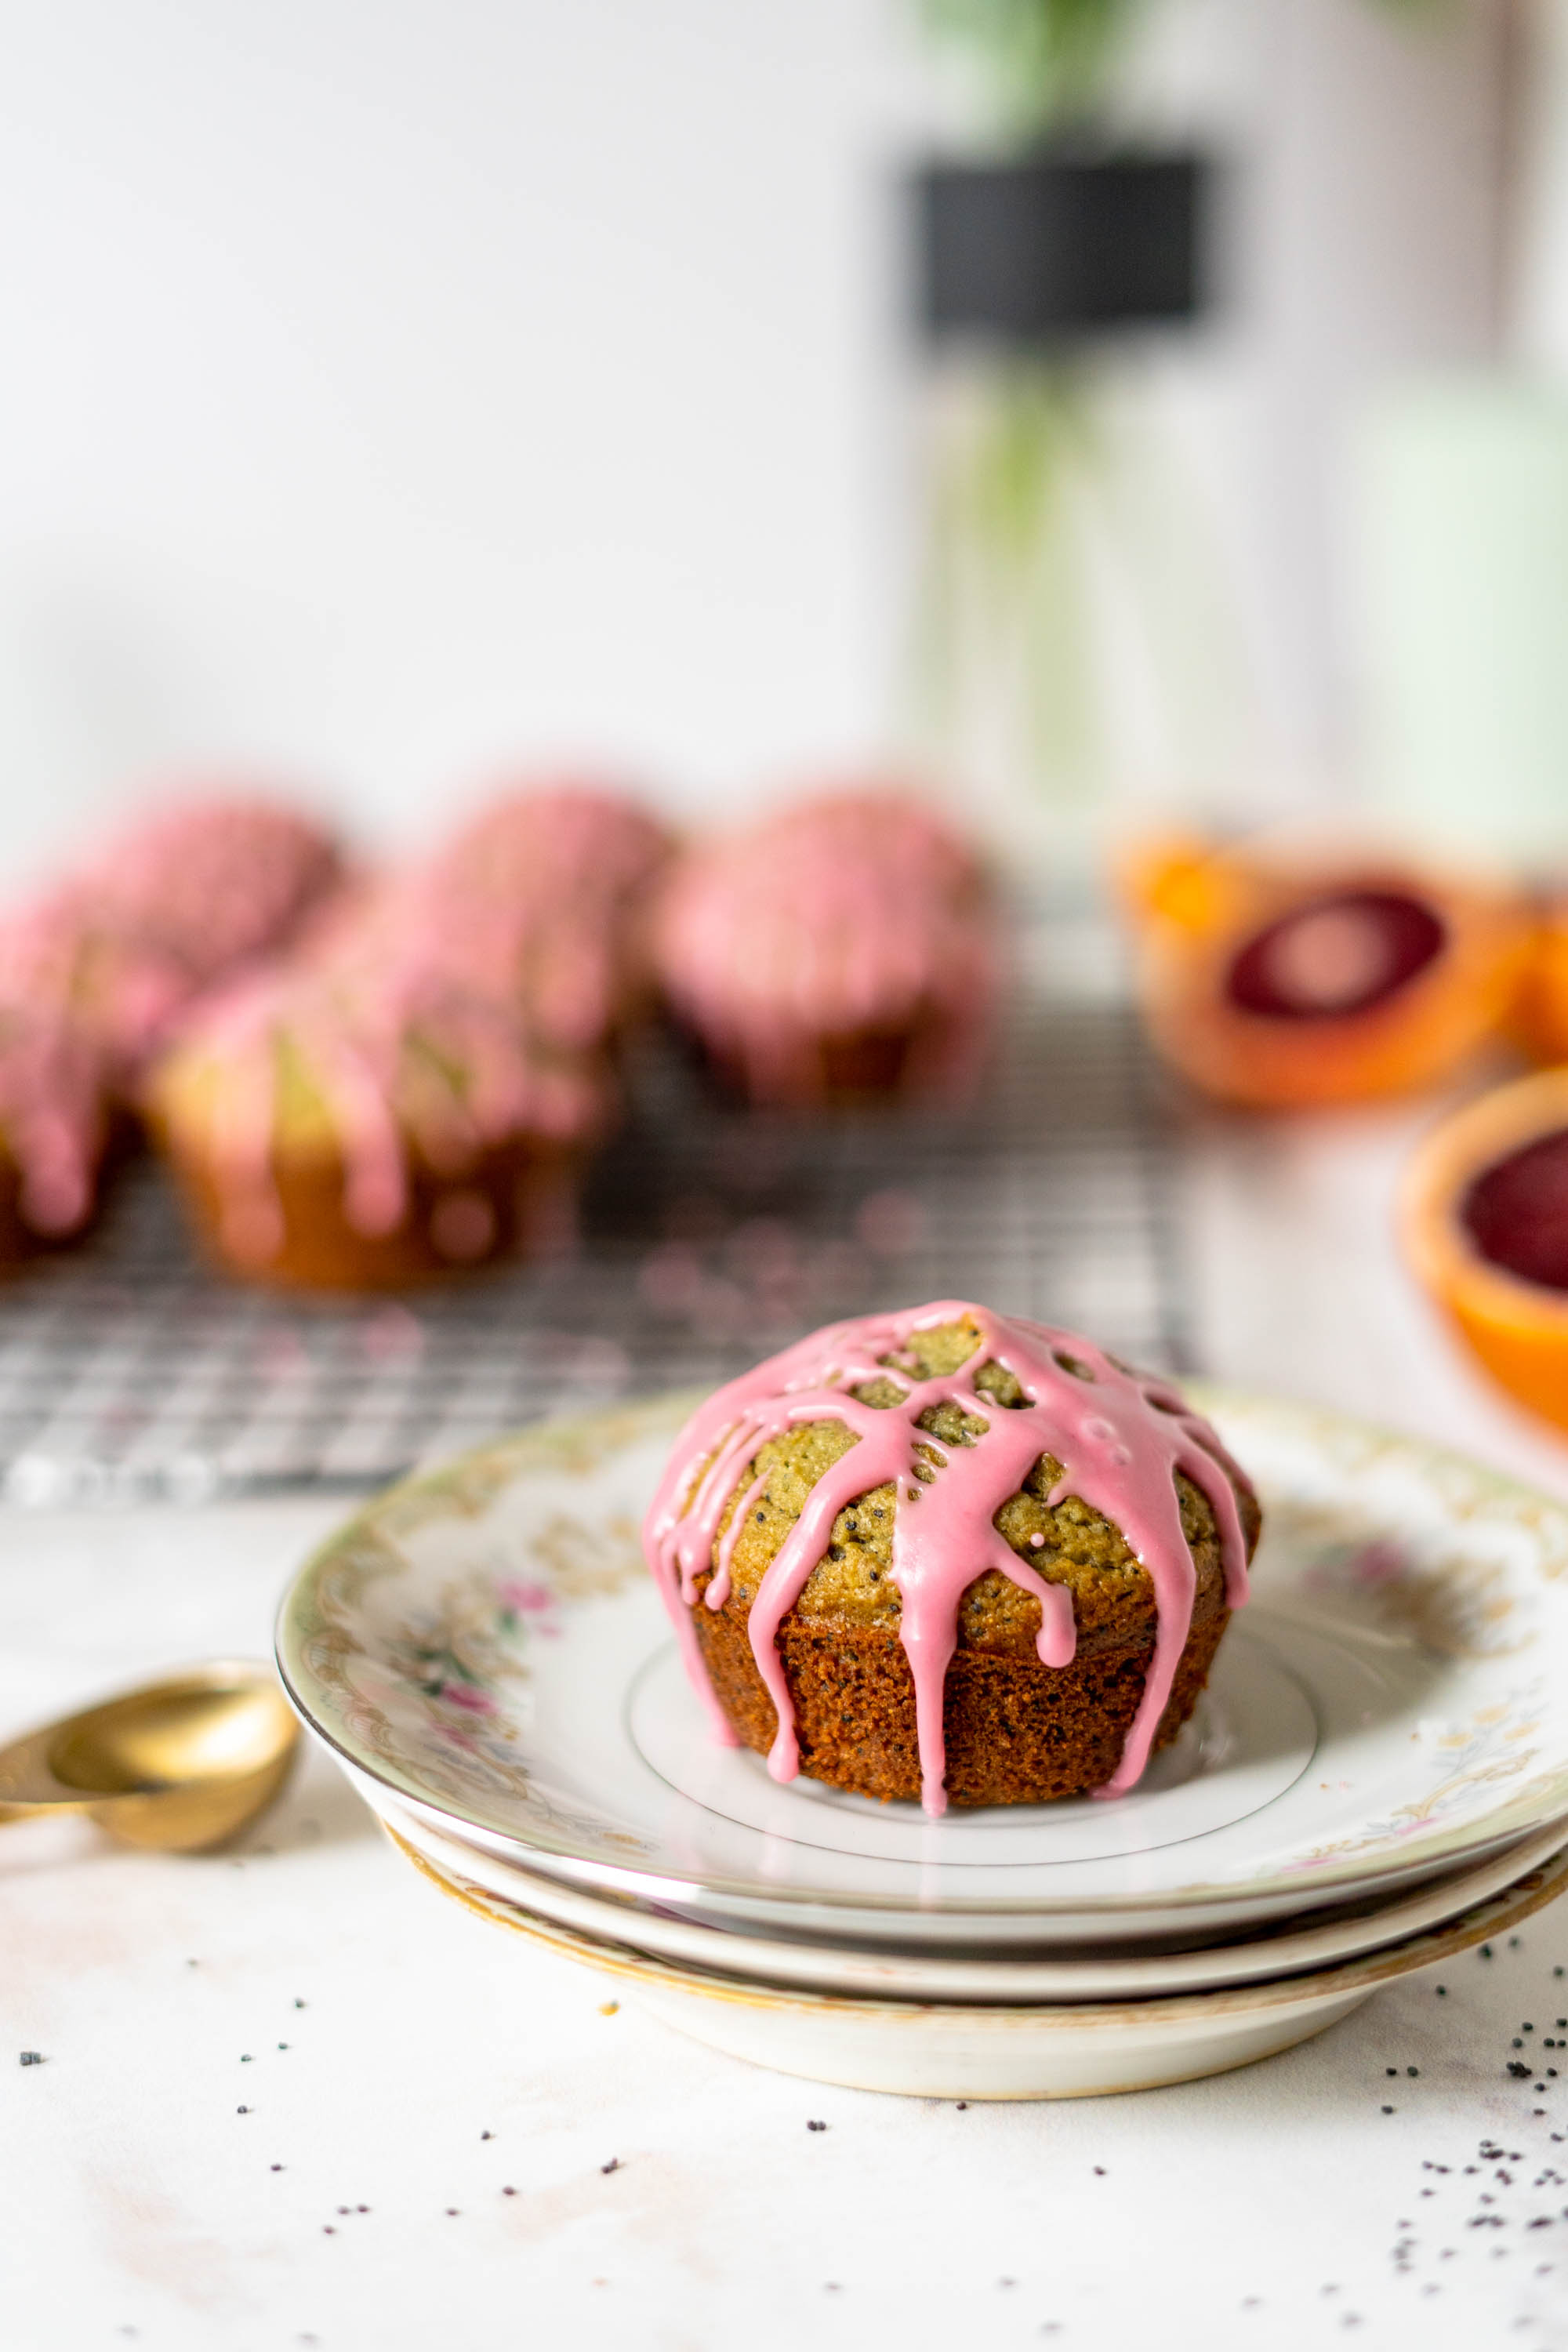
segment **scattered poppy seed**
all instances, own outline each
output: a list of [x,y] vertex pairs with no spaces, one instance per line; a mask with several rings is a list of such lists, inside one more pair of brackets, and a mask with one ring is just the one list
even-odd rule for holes
[[599,2168],[603,2175],[611,2175],[621,2168],[621,2160],[618,2157],[612,2158]]
[[360,2204],[355,2210],[362,2214],[368,2213],[370,2210],[367,2204]]
[[481,2142],[487,2142],[492,2139],[494,2136],[492,2132],[487,2129],[480,2132],[480,2137]]
[[502,2188],[501,2193],[507,2197],[514,2196],[517,2192],[514,2187],[509,2185]]
[[39,2052],[32,2050],[24,2050],[19,2054],[19,2063],[25,2067],[40,2065],[45,2063],[44,2055]]
[[456,2218],[458,2216],[459,2209],[445,2209],[447,2218]]
[[296,2010],[303,2010],[307,2004],[302,1999],[295,1998],[293,2004]]
[[323,2225],[323,2234],[335,2234],[335,2229],[334,2225]]
[[1097,2165],[1093,2167],[1093,2170],[1096,2176],[1104,2177],[1107,2169],[1102,2166]]
[[1392,2115],[1396,2111],[1391,2105],[1385,2105],[1381,2108],[1384,2115]]
[[817,2119],[808,2119],[805,2126],[808,2132],[818,2133],[826,2131],[827,2127],[826,2121]]
[[1410,2064],[1405,2071],[1408,2077],[1416,2078],[1419,2074],[1419,2068]]
[[287,2042],[280,2042],[276,2045],[279,2051],[287,2051],[289,2046]]
[[276,2162],[271,2164],[269,2168],[275,2172],[280,2172],[284,2168],[281,2164]]
[[250,2111],[249,2107],[242,2105],[237,2107],[237,2113],[240,2115],[247,2115]]
[[967,2107],[969,2103],[965,2100],[961,2100],[955,2103],[957,2111],[964,2111]]
[[252,2053],[241,2053],[240,2063],[253,2063]]

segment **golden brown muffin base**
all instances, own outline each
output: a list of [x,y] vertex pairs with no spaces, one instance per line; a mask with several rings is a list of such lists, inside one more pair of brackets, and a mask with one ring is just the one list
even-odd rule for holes
[[[521,1142],[492,1150],[459,1173],[436,1171],[416,1156],[409,1168],[409,1209],[399,1227],[385,1234],[365,1235],[350,1223],[343,1211],[344,1167],[337,1154],[275,1160],[271,1175],[283,1216],[282,1247],[262,1262],[237,1252],[225,1234],[224,1214],[234,1196],[217,1181],[209,1164],[165,1136],[165,1151],[206,1254],[226,1271],[250,1282],[283,1287],[339,1292],[376,1292],[409,1288],[506,1259],[549,1255],[570,1234],[574,1210],[576,1156],[555,1147]],[[492,1231],[484,1247],[466,1253],[440,1245],[443,1230],[453,1219],[453,1202],[466,1198],[482,1223],[487,1212]]]
[[98,1222],[104,1177],[110,1171],[110,1160],[124,1157],[129,1148],[121,1122],[112,1125],[103,1159],[93,1179],[91,1202],[81,1222],[68,1232],[43,1234],[24,1221],[20,1206],[22,1185],[20,1171],[4,1142],[0,1140],[0,1275],[15,1271],[44,1256],[55,1255],[83,1242]]
[[0,1270],[9,1270],[26,1263],[47,1246],[44,1239],[25,1223],[20,1213],[20,1172],[9,1155],[0,1145]]
[[724,1094],[759,1108],[848,1108],[897,1099],[927,1089],[916,1087],[913,1075],[930,1048],[947,1038],[947,1019],[920,1007],[910,1020],[898,1026],[817,1035],[806,1040],[810,1076],[784,1097],[752,1086],[743,1063],[719,1051],[698,1033],[689,1033],[691,1042]]
[[[1152,1638],[1099,1647],[1084,1645],[1066,1669],[1048,1669],[1035,1656],[961,1646],[949,1663],[944,1695],[945,1785],[950,1803],[966,1806],[1037,1802],[1102,1787],[1117,1769],[1154,1651]],[[790,1614],[780,1627],[777,1647],[794,1706],[803,1771],[833,1785],[874,1798],[919,1800],[921,1784],[913,1678],[896,1628]],[[745,1612],[728,1607],[714,1613],[700,1600],[693,1614],[703,1656],[724,1714],[746,1748],[765,1755],[775,1735],[778,1719],[751,1648]],[[1190,1630],[1154,1745],[1168,1746],[1189,1718],[1206,1681],[1231,1612],[1214,1601]]]

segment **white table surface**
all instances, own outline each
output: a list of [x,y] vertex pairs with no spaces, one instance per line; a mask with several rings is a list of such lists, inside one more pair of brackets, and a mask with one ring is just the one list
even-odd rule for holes
[[[967,2109],[816,2087],[724,2060],[644,2019],[605,1980],[531,1950],[441,1901],[390,1851],[329,1762],[312,1755],[286,1800],[236,1853],[185,1861],[131,1855],[72,1823],[7,1827],[0,1855],[0,2343],[10,2352],[118,2347],[399,2352],[401,2347],[646,2346],[683,2352],[754,2346],[1184,2347],[1568,2345],[1568,2074],[1543,2096],[1507,2075],[1514,2037],[1538,2044],[1568,2002],[1568,1907],[1555,1906],[1496,1950],[1410,1979],[1298,2052],[1205,2084],[1109,2100]],[[1212,1126],[1194,1140],[1187,1191],[1204,1355],[1221,1376],[1330,1402],[1448,1439],[1568,1495],[1568,1456],[1483,1392],[1403,1280],[1387,1238],[1393,1178],[1421,1112],[1288,1128]],[[335,1508],[297,1504],[0,1515],[0,1732],[182,1655],[265,1650],[279,1587]]]

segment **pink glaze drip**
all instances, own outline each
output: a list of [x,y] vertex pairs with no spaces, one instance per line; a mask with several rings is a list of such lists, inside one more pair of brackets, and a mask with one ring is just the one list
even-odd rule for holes
[[227,1198],[225,1229],[237,1254],[263,1264],[283,1245],[283,1215],[274,1179],[279,1055],[289,1051],[324,1105],[344,1164],[344,1218],[369,1237],[394,1232],[408,1213],[410,1138],[432,1168],[459,1177],[486,1149],[523,1135],[563,1145],[589,1139],[605,1118],[607,1086],[601,1067],[585,1057],[548,1053],[530,1038],[511,1004],[495,1003],[455,979],[431,930],[429,908],[416,889],[398,878],[362,887],[325,919],[295,961],[253,973],[203,1004],[184,1027],[156,1088],[165,1105],[178,1105],[180,1071],[206,1063],[215,1074],[210,1157]]
[[693,853],[678,866],[657,913],[656,952],[670,1002],[719,1060],[734,1067],[756,1101],[809,1104],[821,1091],[820,1040],[915,1028],[916,1044],[906,1080],[911,1091],[940,1097],[963,1092],[980,1064],[996,991],[995,923],[979,868],[964,846],[931,811],[906,794],[860,789],[786,807],[749,830]]
[[[645,1551],[676,1626],[688,1671],[710,1714],[723,1721],[691,1622],[699,1576],[717,1566],[705,1597],[717,1609],[727,1596],[734,1544],[764,1482],[754,1475],[721,1539],[723,1511],[760,1447],[795,1424],[830,1418],[847,1424],[858,1440],[819,1479],[753,1597],[748,1621],[752,1653],[778,1717],[768,1769],[783,1781],[800,1769],[794,1712],[777,1646],[779,1628],[826,1551],[837,1514],[880,1485],[895,1486],[892,1576],[901,1600],[900,1634],[915,1685],[923,1807],[933,1817],[946,1810],[942,1700],[963,1592],[986,1570],[995,1570],[1040,1601],[1039,1656],[1059,1670],[1075,1656],[1076,1631],[1069,1591],[1046,1580],[1014,1553],[993,1522],[1043,1454],[1064,1465],[1051,1505],[1073,1495],[1118,1528],[1153,1582],[1157,1612],[1155,1651],[1117,1769],[1100,1794],[1122,1794],[1144,1771],[1190,1627],[1196,1573],[1181,1523],[1175,1473],[1184,1473],[1209,1499],[1221,1542],[1227,1604],[1239,1607],[1247,1595],[1246,1542],[1232,1480],[1242,1478],[1212,1429],[1165,1382],[1125,1370],[1078,1335],[990,1312],[967,1302],[944,1301],[906,1312],[826,1327],[715,1392],[682,1430],[644,1526]],[[959,1370],[921,1381],[904,1367],[903,1352],[913,1331],[968,1318],[982,1331],[982,1345]],[[921,1414],[945,1402],[987,1423],[987,1433],[971,1445],[945,1445],[918,1426]],[[1010,1410],[973,1386],[973,1375],[989,1360],[1011,1370],[1030,1402]],[[868,1406],[848,1391],[890,1372],[908,1391],[893,1408]]]
[[101,1055],[73,1016],[73,994],[78,945],[75,932],[53,901],[42,901],[0,920],[0,1130],[19,1178],[18,1210],[23,1223],[43,1235],[65,1234],[80,1227],[91,1207],[94,1177],[105,1138],[104,1076]]

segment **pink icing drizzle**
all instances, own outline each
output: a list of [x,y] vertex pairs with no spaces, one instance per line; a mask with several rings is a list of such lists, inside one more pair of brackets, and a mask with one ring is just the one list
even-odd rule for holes
[[362,887],[325,919],[305,950],[290,963],[255,972],[204,1003],[190,1019],[163,1075],[163,1100],[178,1100],[171,1079],[195,1060],[216,1065],[211,1138],[213,1165],[226,1193],[226,1233],[237,1254],[263,1264],[283,1245],[283,1214],[273,1175],[279,1052],[289,1048],[324,1102],[344,1165],[344,1216],[353,1228],[371,1237],[395,1231],[408,1212],[410,1138],[432,1167],[458,1175],[487,1148],[524,1134],[563,1144],[588,1139],[604,1121],[606,1076],[596,1062],[541,1050],[510,1003],[499,1003],[461,983],[450,970],[430,908],[416,888],[395,877]]
[[[954,1300],[919,1308],[824,1328],[716,1391],[681,1431],[644,1526],[645,1550],[677,1630],[688,1671],[723,1741],[735,1744],[708,1676],[691,1615],[700,1575],[717,1566],[704,1599],[715,1610],[727,1599],[734,1542],[763,1483],[752,1478],[714,1557],[723,1510],[760,1446],[801,1422],[837,1419],[858,1439],[820,1478],[753,1597],[748,1621],[752,1649],[779,1719],[768,1770],[783,1781],[800,1769],[794,1711],[776,1643],[780,1626],[826,1550],[838,1512],[885,1483],[895,1486],[892,1577],[901,1597],[900,1635],[915,1685],[923,1807],[933,1817],[946,1810],[942,1703],[963,1592],[986,1570],[996,1570],[1041,1602],[1038,1655],[1048,1668],[1070,1664],[1077,1636],[1069,1591],[1047,1581],[1013,1552],[993,1521],[1042,1454],[1064,1466],[1051,1505],[1074,1496],[1118,1528],[1153,1582],[1157,1612],[1155,1651],[1117,1769],[1100,1794],[1123,1794],[1143,1774],[1190,1629],[1196,1570],[1181,1523],[1175,1473],[1183,1472],[1209,1499],[1220,1539],[1228,1606],[1247,1598],[1247,1549],[1233,1482],[1246,1483],[1211,1427],[1164,1381],[1123,1369],[1081,1337]],[[968,1318],[981,1330],[983,1343],[959,1370],[921,1381],[899,1361],[912,1332]],[[921,1413],[947,1402],[988,1425],[973,1445],[946,1445],[919,1427]],[[1012,1371],[1030,1402],[1010,1410],[973,1387],[973,1374],[989,1360]],[[892,1372],[908,1392],[893,1408],[868,1407],[847,1391]],[[1064,1358],[1083,1367],[1090,1380],[1067,1369]],[[917,1473],[941,1464],[929,1485]]]
[[568,783],[515,791],[489,804],[445,846],[424,871],[419,887],[453,971],[497,1000],[510,995],[522,1001],[530,1024],[542,1038],[568,1050],[597,1050],[647,983],[647,953],[642,902],[672,846],[668,833],[655,819],[624,797],[586,784]]
[[870,789],[833,793],[788,807],[748,830],[691,854],[679,865],[658,908],[655,936],[661,976],[676,1010],[761,1102],[810,1103],[821,1090],[820,1040],[915,1026],[918,1034],[907,1080],[912,1091],[940,1096],[963,1091],[979,1065],[996,989],[995,922],[976,861],[934,814],[909,795]]
[[203,989],[284,942],[342,878],[333,841],[317,823],[290,807],[243,792],[177,801],[135,821],[66,879],[57,898],[60,918],[75,924],[79,937],[78,1014],[126,1069],[132,1070],[159,1045],[177,1013]]
[[18,1209],[23,1222],[37,1233],[52,1235],[73,1232],[84,1222],[91,1205],[93,1180],[105,1136],[103,1057],[75,1018],[72,995],[78,952],[77,934],[53,901],[42,901],[0,920],[0,1127],[19,1176]]

